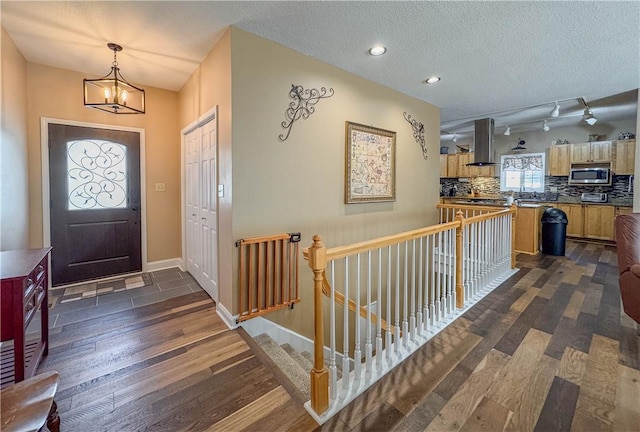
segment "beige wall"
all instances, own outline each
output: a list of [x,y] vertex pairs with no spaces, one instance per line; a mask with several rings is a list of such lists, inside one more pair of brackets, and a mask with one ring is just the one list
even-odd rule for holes
[[[439,180],[438,148],[439,144],[439,112],[438,108],[346,72],[236,28],[231,28],[233,120],[233,239],[287,232],[302,232],[302,247],[310,246],[313,234],[320,234],[327,246],[331,247],[425,226],[435,223]],[[396,132],[396,202],[344,204],[345,152],[345,121],[356,122]],[[285,110],[291,101],[287,96],[292,84],[302,85],[305,89],[325,87],[335,89],[335,96],[318,102],[313,115],[294,124],[289,138],[284,142],[278,141],[278,135],[286,131],[281,127]],[[293,311],[285,310],[266,316],[307,336],[312,336],[312,275],[306,263],[302,260],[301,283],[301,303]],[[405,111],[424,123],[426,144],[429,150],[429,160],[423,159],[421,148],[413,138],[413,130],[403,117]]]
[[[180,143],[178,109],[178,93],[169,91],[146,87],[146,115],[115,115],[83,107],[82,81],[86,76],[77,72],[28,63],[27,67],[28,98],[29,188],[30,214],[29,223],[31,247],[39,247],[43,244],[41,140],[40,122],[42,117],[110,125],[141,128],[145,130],[146,142],[146,193],[148,262],[176,258],[181,255],[180,212]],[[166,183],[166,192],[155,192],[155,182]]]
[[7,33],[2,28],[1,33],[1,46],[0,99],[1,103],[0,170],[0,250],[26,249],[29,245],[28,215],[29,211],[28,191],[29,187],[27,137],[27,63]]

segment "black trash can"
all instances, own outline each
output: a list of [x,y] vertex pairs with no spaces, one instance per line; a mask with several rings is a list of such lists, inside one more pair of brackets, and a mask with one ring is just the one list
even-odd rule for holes
[[568,221],[566,214],[562,210],[555,208],[547,208],[544,212],[541,219],[542,225],[542,252],[545,254],[557,256],[565,256],[566,233],[566,229]]

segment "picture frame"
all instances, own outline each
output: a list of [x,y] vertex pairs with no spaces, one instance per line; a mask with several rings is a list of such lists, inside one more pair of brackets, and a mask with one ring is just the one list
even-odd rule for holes
[[395,183],[396,143],[396,132],[386,130],[347,121],[345,127],[346,142],[345,185],[345,204],[390,201],[395,201],[396,197]]

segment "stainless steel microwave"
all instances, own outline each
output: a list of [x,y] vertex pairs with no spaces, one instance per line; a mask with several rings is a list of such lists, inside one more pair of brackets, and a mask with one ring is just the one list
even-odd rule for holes
[[574,185],[612,185],[611,170],[609,166],[580,166],[578,167],[571,167],[568,183]]

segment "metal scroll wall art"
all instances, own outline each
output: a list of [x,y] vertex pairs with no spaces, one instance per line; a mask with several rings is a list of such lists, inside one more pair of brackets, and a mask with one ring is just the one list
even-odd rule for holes
[[330,87],[328,91],[324,86],[319,89],[305,89],[301,86],[292,84],[291,90],[289,92],[289,97],[294,100],[289,103],[289,107],[285,111],[286,120],[281,123],[282,127],[286,129],[286,134],[279,134],[279,140],[283,142],[289,137],[294,122],[301,118],[306,119],[315,112],[315,105],[322,99],[328,98],[334,96],[334,90]]
[[413,130],[413,136],[416,141],[421,147],[423,154],[424,159],[428,159],[424,136],[424,124],[421,122],[419,122],[410,115],[405,112],[404,111],[403,115],[406,121],[412,126]]

